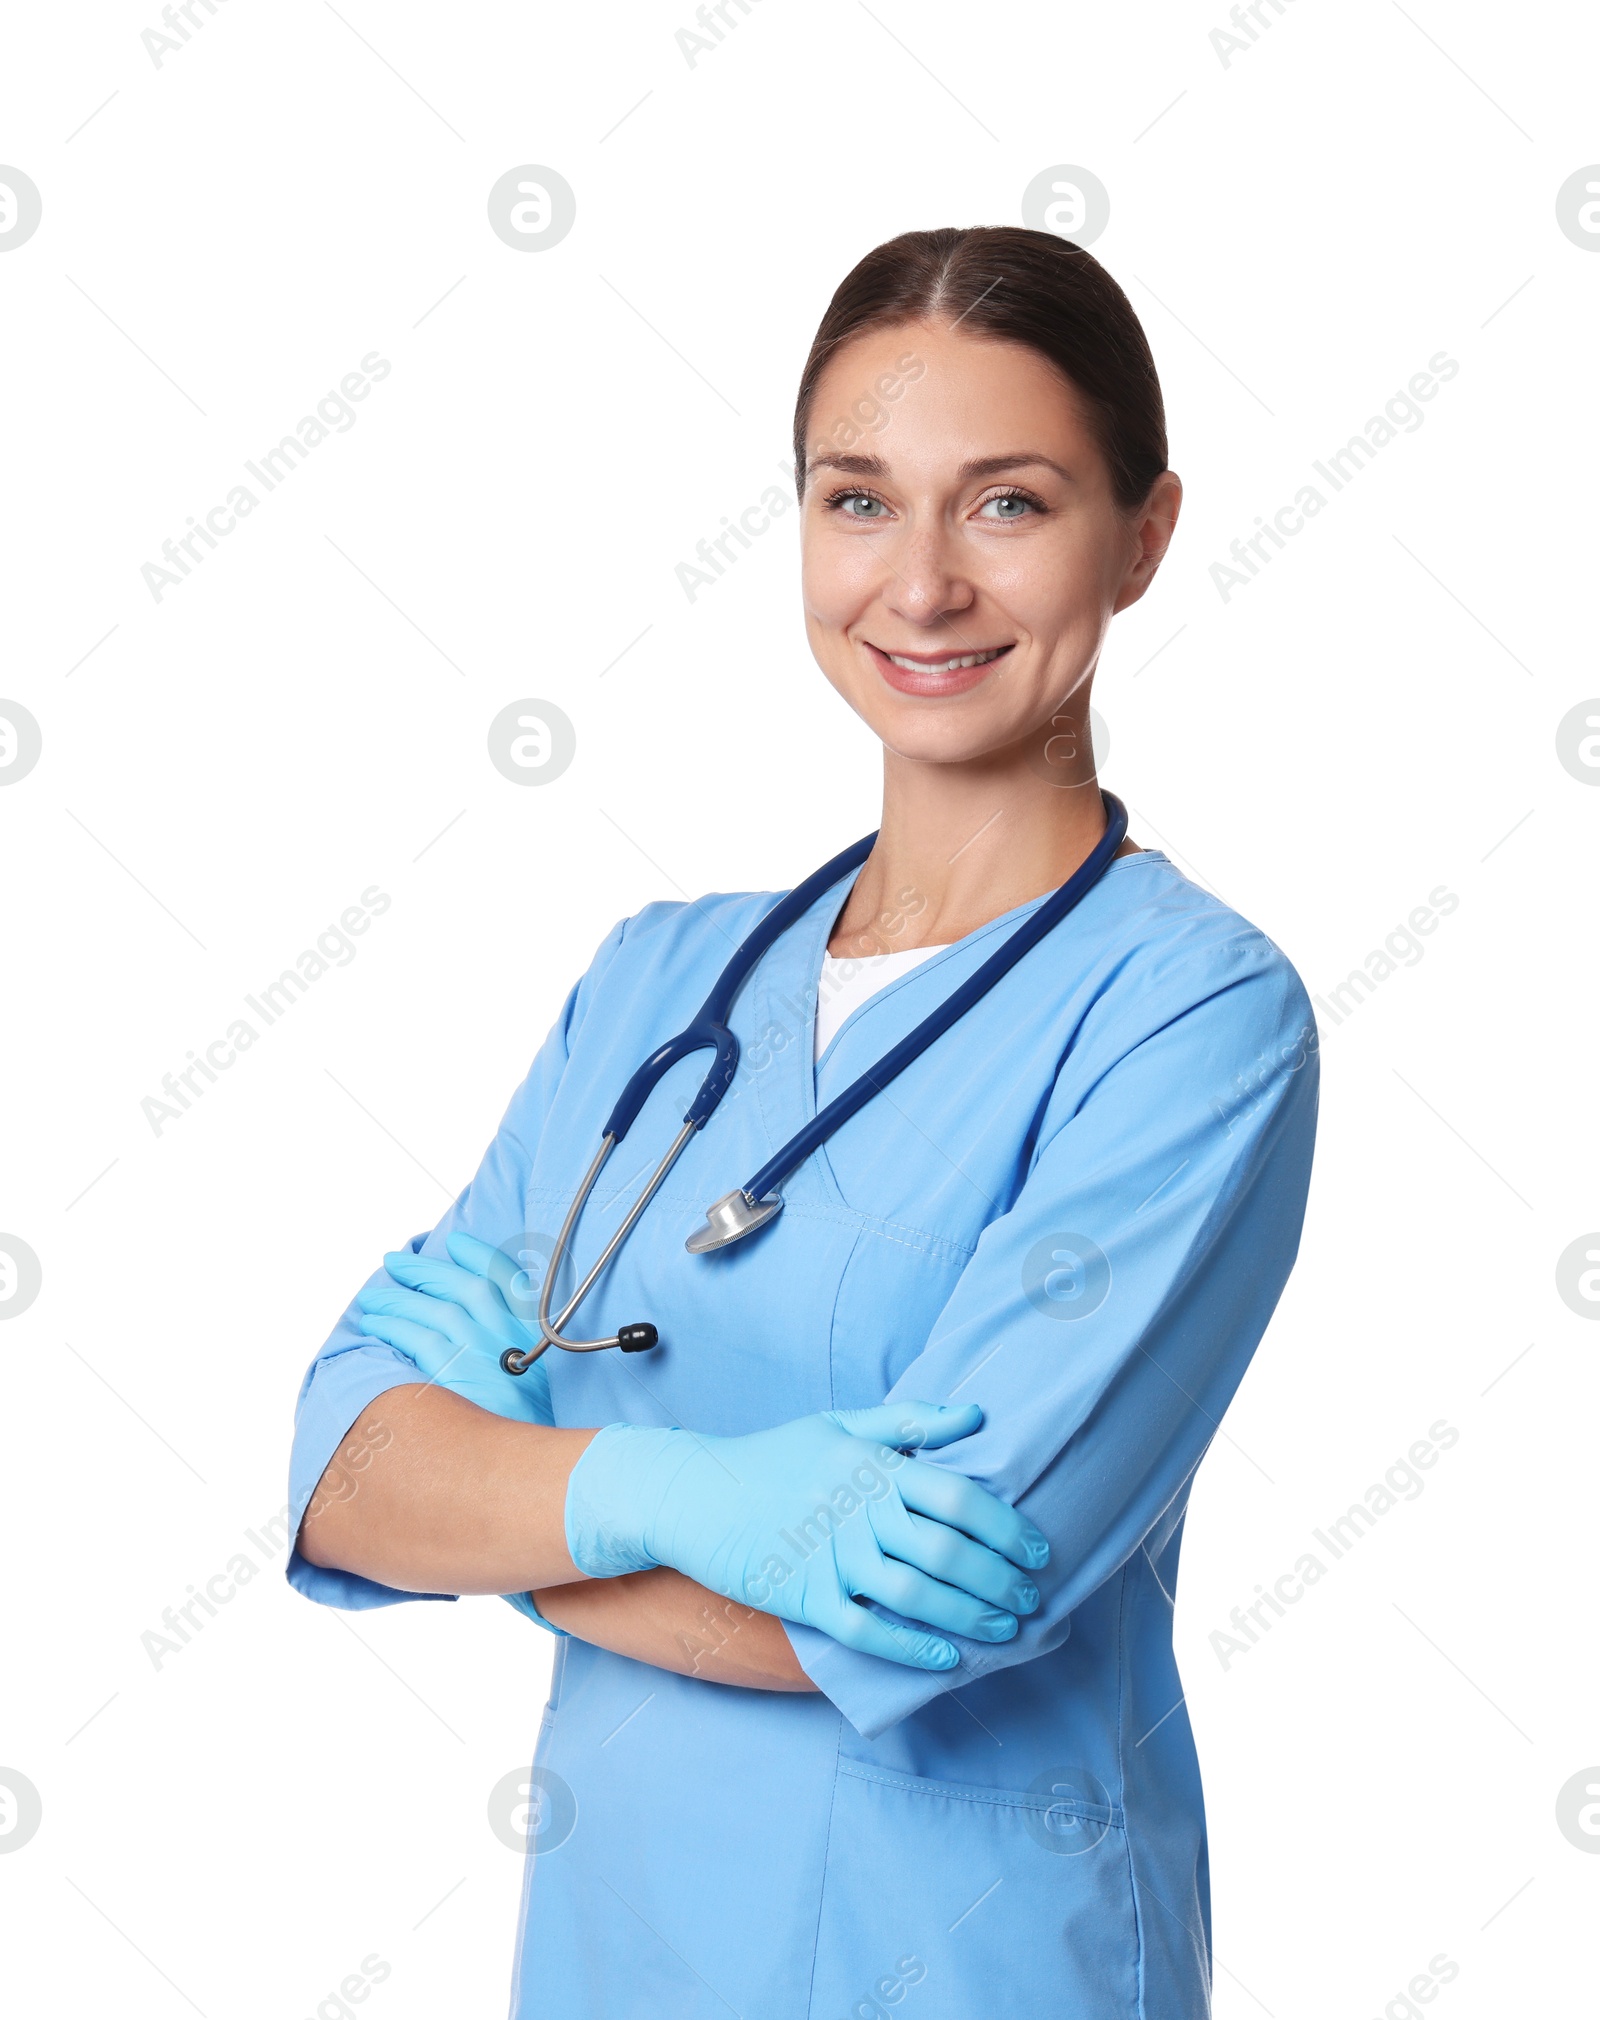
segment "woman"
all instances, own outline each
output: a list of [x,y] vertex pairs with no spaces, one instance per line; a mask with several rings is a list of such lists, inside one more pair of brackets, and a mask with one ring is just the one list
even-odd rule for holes
[[[1193,1476],[1277,1300],[1298,1246],[1316,1118],[1315,1027],[1297,975],[1264,935],[1120,832],[1126,816],[1098,790],[1086,733],[1090,685],[1110,618],[1145,594],[1171,538],[1180,502],[1150,350],[1127,300],[1089,254],[1046,233],[1000,229],[911,233],[873,251],[838,289],[805,365],[795,421],[807,635],[824,674],[884,746],[883,821],[866,859],[826,873],[734,999],[741,1070],[573,1317],[560,1312],[678,1132],[708,1058],[681,1059],[654,1088],[581,1216],[547,1318],[587,1339],[653,1320],[660,1344],[640,1354],[547,1352],[517,1377],[499,1359],[544,1337],[522,1268],[545,1256],[637,1063],[694,1019],[735,947],[773,910],[771,893],[652,905],[609,934],[515,1097],[477,1175],[437,1229],[386,1260],[321,1352],[302,1395],[294,1464],[299,1589],[349,1607],[423,1594],[506,1593],[563,1635],[535,1773],[566,1819],[528,1863],[516,2013],[808,2016],[888,2012],[1189,2016],[1209,2010],[1209,1909],[1202,1793],[1169,1632],[1183,1518]],[[970,1008],[782,1182],[778,1217],[725,1250],[684,1252],[716,1201],[948,1000],[1075,878],[1083,894]]]

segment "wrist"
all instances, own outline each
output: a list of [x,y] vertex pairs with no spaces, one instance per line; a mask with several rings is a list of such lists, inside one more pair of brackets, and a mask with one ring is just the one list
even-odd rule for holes
[[652,1568],[662,1561],[654,1552],[650,1519],[661,1504],[665,1480],[682,1467],[695,1444],[688,1433],[674,1429],[612,1424],[598,1430],[569,1474],[564,1511],[565,1542],[574,1565],[589,1578],[608,1578]]
[[539,1610],[534,1593],[530,1591],[501,1595],[506,1601],[527,1618],[557,1637],[568,1638],[566,1630],[557,1626]]

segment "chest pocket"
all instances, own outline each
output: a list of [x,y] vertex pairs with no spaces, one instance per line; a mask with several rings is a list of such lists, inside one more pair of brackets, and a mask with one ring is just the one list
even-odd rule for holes
[[970,1258],[964,1248],[911,1227],[859,1220],[854,1241],[843,1269],[831,1321],[830,1366],[833,1408],[861,1408],[878,1404],[921,1350]]

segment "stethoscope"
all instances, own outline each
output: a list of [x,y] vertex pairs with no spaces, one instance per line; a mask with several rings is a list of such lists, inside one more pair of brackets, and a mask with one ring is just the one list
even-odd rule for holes
[[[522,1375],[551,1344],[573,1353],[616,1347],[626,1353],[652,1349],[660,1334],[648,1321],[624,1325],[611,1337],[576,1341],[561,1331],[621,1247],[689,1141],[714,1113],[736,1075],[741,1049],[727,1022],[738,992],[768,950],[843,874],[861,867],[878,837],[874,832],[844,850],[773,906],[738,948],[692,1023],[649,1057],[629,1079],[604,1126],[601,1143],[568,1210],[548,1262],[539,1299],[540,1342],[528,1353],[508,1348],[499,1363],[510,1375]],[[1103,875],[1127,835],[1127,810],[1113,794],[1102,792],[1108,818],[1105,832],[1086,860],[933,1012],[803,1127],[753,1177],[706,1209],[706,1225],[687,1237],[687,1252],[700,1255],[724,1248],[769,1223],[782,1209],[781,1187],[797,1168],[987,994],[1014,965],[1065,918]],[[661,1077],[681,1059],[710,1048],[715,1060],[684,1116],[681,1130],[597,1260],[554,1320],[550,1312],[553,1287],[579,1217],[611,1153],[626,1134]]]

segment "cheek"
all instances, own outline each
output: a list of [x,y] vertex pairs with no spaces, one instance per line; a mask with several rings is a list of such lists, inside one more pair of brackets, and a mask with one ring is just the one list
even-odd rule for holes
[[992,552],[980,578],[985,592],[1033,637],[1043,642],[1099,629],[1106,596],[1105,572],[1097,554],[1080,541],[1062,538],[1027,543],[1011,551]]
[[828,627],[842,627],[853,621],[877,590],[882,570],[865,540],[830,537],[825,528],[807,532],[803,541],[801,569],[802,594],[806,610],[816,622]]

